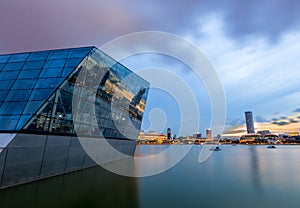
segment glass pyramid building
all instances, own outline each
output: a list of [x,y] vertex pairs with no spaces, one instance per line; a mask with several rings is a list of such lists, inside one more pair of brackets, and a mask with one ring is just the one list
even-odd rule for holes
[[[72,148],[73,140],[82,137],[101,139],[105,139],[117,147],[125,143],[131,151],[123,147],[119,149],[129,155],[134,154],[135,142],[140,129],[147,98],[149,83],[99,50],[95,47],[84,47],[80,48],[65,49],[4,55],[0,55],[0,174],[1,182],[0,187],[10,186],[15,184],[38,179],[45,176],[43,171],[49,140],[52,139],[56,141],[56,145],[60,148],[60,140],[69,141],[69,148],[65,149],[68,158],[62,158],[62,163],[67,164],[64,169],[53,171],[49,168],[47,175],[67,172],[74,169],[81,169],[90,165],[75,165],[68,168],[68,160],[72,154]],[[40,159],[37,165],[39,170],[32,175],[15,177],[14,169],[7,159],[14,157],[9,149],[27,140],[24,148],[35,147],[37,143],[44,141],[39,149],[32,149],[32,151],[41,151]],[[21,145],[17,154],[23,154],[21,150],[23,146]],[[15,171],[22,169],[16,166]],[[23,160],[26,164],[26,156]],[[52,169],[56,169],[54,163]],[[10,172],[6,173],[7,167]]]

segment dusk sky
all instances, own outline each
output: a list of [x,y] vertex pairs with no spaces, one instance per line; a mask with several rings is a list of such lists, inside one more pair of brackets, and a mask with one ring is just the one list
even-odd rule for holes
[[[146,31],[159,31],[173,33],[182,37],[197,45],[208,58],[215,68],[223,85],[226,98],[226,134],[244,133],[244,112],[250,110],[254,113],[257,130],[268,128],[276,132],[299,131],[300,127],[300,90],[299,86],[300,70],[300,1],[294,0],[279,0],[251,1],[235,0],[219,1],[215,0],[165,1],[154,0],[150,1],[133,0],[129,1],[79,0],[0,0],[0,54],[27,51],[86,46],[94,45],[98,47],[120,36],[135,32]],[[156,54],[141,54],[126,59],[121,62],[134,71],[147,67],[165,68],[175,73],[187,82],[192,89],[197,98],[201,117],[200,132],[204,133],[205,129],[210,128],[210,105],[209,96],[201,82],[194,77],[187,66],[171,58]],[[165,113],[168,120],[167,127],[171,127],[176,134],[180,117],[173,99],[153,89],[149,95],[148,103],[142,129],[147,130],[160,130],[158,126],[153,124],[150,129],[149,114],[154,108],[161,108]],[[184,132],[189,135],[195,132]]]

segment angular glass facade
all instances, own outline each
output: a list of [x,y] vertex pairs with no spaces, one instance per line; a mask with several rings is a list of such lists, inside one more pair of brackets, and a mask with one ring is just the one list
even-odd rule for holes
[[4,130],[11,131],[13,130],[20,131],[26,123],[46,100],[52,95],[60,84],[76,67],[93,48],[89,47],[88,48],[72,49],[51,51],[35,52],[7,55],[0,55],[0,131]]
[[0,132],[21,132],[43,134],[75,135],[84,136],[126,139],[136,139],[141,124],[148,92],[149,83],[93,46],[84,48],[66,49],[50,51],[35,52],[7,55],[0,55]]
[[[99,164],[109,163],[134,156],[136,141],[141,124],[147,98],[149,83],[128,69],[94,47],[79,48],[5,55],[0,55],[0,189],[60,174],[95,166]],[[114,151],[110,149],[109,145],[113,147]]]

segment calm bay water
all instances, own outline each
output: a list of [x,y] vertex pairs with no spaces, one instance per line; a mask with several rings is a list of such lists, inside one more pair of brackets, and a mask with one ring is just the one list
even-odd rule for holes
[[[193,146],[193,147],[186,157],[174,167],[161,174],[144,178],[132,178],[120,176],[109,172],[99,167],[55,177],[38,182],[31,183],[0,191],[0,207],[54,207],[58,208],[63,207],[143,207],[251,207],[299,207],[300,201],[300,146],[277,146],[277,149],[268,149],[264,146],[233,146],[227,145],[221,146],[222,151],[214,152],[206,162],[198,163],[198,156],[202,146]],[[169,146],[155,146],[145,145],[137,147],[137,154],[142,155],[153,154],[163,150]]]

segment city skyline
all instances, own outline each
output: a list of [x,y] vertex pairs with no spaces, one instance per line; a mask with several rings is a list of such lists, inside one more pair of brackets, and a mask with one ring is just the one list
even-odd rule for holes
[[[132,1],[128,3],[121,1],[110,2],[106,1],[77,1],[75,5],[71,0],[61,2],[57,0],[44,2],[29,1],[3,0],[0,6],[0,23],[3,33],[0,34],[0,54],[35,50],[94,45],[100,47],[107,42],[125,34],[147,30],[153,30],[174,33],[190,41],[202,50],[214,66],[219,76],[224,88],[227,103],[226,108],[227,113],[225,133],[234,135],[238,135],[245,127],[244,112],[249,109],[254,113],[255,126],[259,129],[263,128],[293,131],[299,129],[300,116],[299,89],[300,61],[298,57],[300,46],[300,15],[298,11],[300,3],[296,1],[285,1],[243,2],[235,0],[221,2],[217,1],[191,1],[187,4],[178,1],[170,7],[170,2],[154,1],[150,2]],[[196,96],[201,116],[199,130],[203,134],[210,127],[211,111],[209,96],[201,80],[197,79],[186,65],[169,57],[156,54],[140,54],[121,61],[125,65],[136,71],[146,67],[164,68],[173,72],[186,81]],[[149,104],[146,108],[142,129],[147,130],[150,126],[150,112],[158,107],[164,111],[168,120],[165,126],[171,128],[174,133],[179,129],[180,116],[177,112],[178,108],[173,98],[157,90],[150,90],[149,97]],[[161,116],[153,116],[153,122],[160,122]],[[151,126],[156,130],[162,130],[155,126]]]

